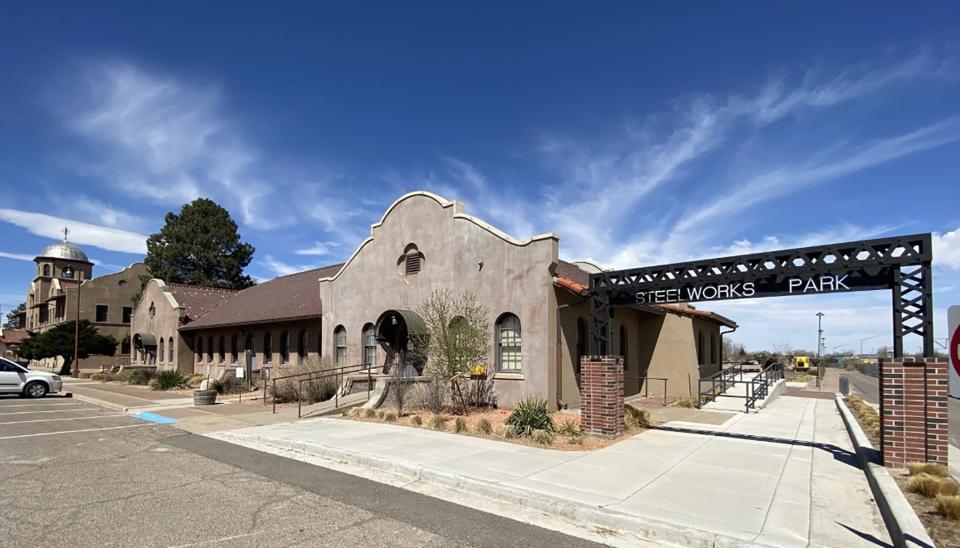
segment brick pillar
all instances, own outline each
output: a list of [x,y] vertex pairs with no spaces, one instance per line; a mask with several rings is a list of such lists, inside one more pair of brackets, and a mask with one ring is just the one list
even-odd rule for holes
[[582,356],[581,361],[581,424],[583,431],[589,435],[610,438],[620,437],[624,431],[624,397],[623,358],[619,356]]
[[881,449],[884,466],[901,469],[907,462],[934,462],[947,464],[948,424],[948,407],[947,397],[948,387],[947,362],[941,359],[927,358],[923,360],[904,357],[902,361],[882,361],[880,374],[881,402]]

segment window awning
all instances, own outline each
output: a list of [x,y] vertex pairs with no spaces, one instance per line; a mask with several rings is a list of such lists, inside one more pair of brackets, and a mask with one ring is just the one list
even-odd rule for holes
[[148,333],[136,333],[133,338],[133,342],[135,346],[140,347],[156,346],[157,344],[155,335]]

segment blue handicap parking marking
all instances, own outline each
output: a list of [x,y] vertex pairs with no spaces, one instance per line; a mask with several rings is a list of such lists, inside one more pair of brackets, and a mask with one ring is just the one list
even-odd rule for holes
[[132,417],[142,420],[151,422],[159,424],[173,424],[177,422],[177,420],[172,418],[163,416],[148,412],[142,412],[132,415]]

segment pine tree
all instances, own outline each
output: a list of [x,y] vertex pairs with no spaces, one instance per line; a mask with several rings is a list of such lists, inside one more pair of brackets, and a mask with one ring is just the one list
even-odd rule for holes
[[237,225],[226,210],[210,199],[200,198],[183,206],[179,214],[171,212],[165,216],[165,225],[159,232],[148,237],[146,264],[152,276],[169,282],[232,289],[242,289],[254,285],[253,279],[242,271],[251,261],[255,248],[247,243],[241,242]]

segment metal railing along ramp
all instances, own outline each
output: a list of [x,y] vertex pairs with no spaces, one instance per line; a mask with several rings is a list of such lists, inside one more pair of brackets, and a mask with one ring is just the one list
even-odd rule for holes
[[772,364],[759,372],[745,371],[739,366],[728,368],[707,377],[699,379],[698,386],[698,401],[701,408],[712,410],[737,410],[742,409],[748,412],[762,405],[769,396],[774,395],[777,385],[785,378],[782,364]]

